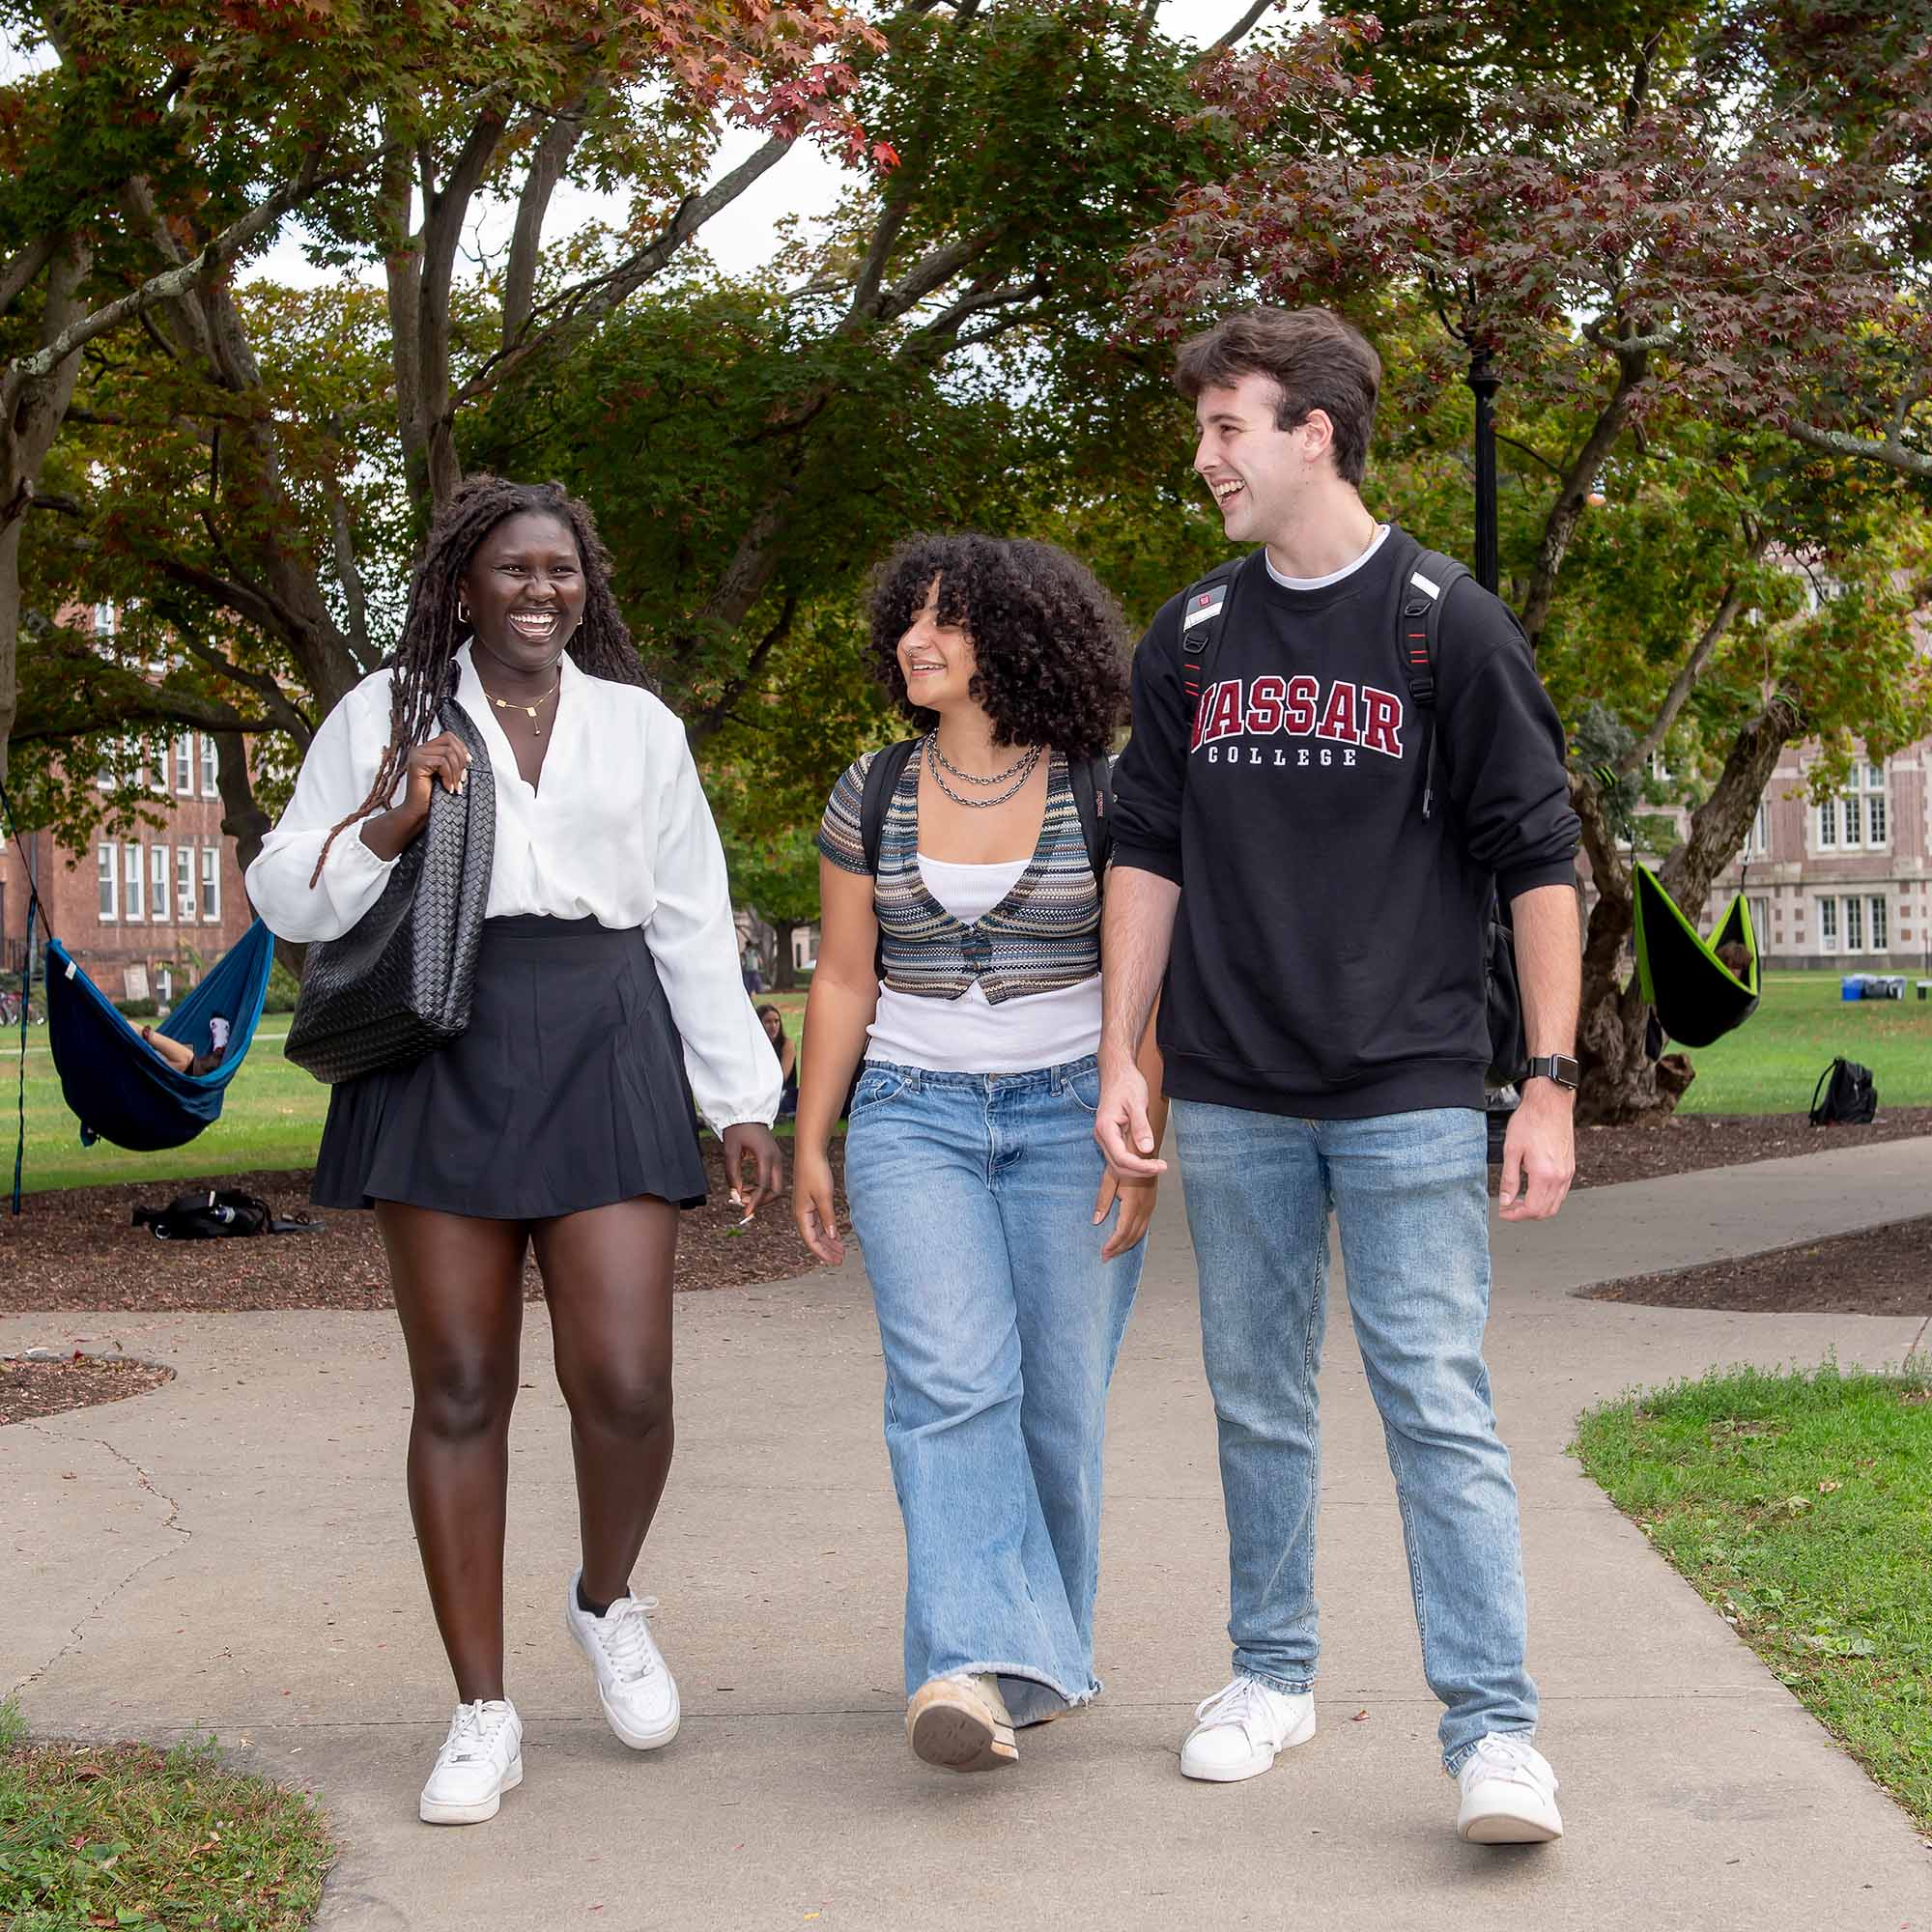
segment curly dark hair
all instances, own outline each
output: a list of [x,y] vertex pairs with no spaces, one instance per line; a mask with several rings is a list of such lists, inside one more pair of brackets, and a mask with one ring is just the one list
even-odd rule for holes
[[651,688],[611,587],[611,559],[599,539],[591,513],[559,483],[522,484],[480,473],[462,482],[434,519],[421,558],[413,574],[400,641],[388,667],[393,671],[390,740],[365,801],[328,833],[310,882],[313,889],[336,836],[384,807],[407,765],[409,751],[427,736],[438,706],[448,690],[452,658],[473,627],[459,612],[461,580],[477,549],[497,525],[526,512],[553,518],[571,528],[583,569],[586,595],[583,615],[566,649],[579,668],[591,676]]
[[1119,605],[1086,566],[1054,545],[970,533],[917,535],[900,543],[874,575],[870,594],[870,658],[875,673],[899,708],[923,732],[937,724],[937,714],[912,703],[897,657],[898,646],[937,578],[939,621],[963,628],[972,641],[978,668],[970,690],[992,721],[996,745],[1043,746],[1077,760],[1105,753],[1127,711],[1126,629]]

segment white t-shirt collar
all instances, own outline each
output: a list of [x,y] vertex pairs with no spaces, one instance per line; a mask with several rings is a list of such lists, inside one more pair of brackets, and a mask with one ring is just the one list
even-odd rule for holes
[[1263,554],[1264,566],[1271,581],[1282,588],[1297,592],[1318,591],[1335,585],[1365,566],[1374,556],[1389,535],[1390,525],[1379,525],[1369,546],[1351,562],[1322,577],[1306,579],[1288,576],[1276,569],[1264,547]]

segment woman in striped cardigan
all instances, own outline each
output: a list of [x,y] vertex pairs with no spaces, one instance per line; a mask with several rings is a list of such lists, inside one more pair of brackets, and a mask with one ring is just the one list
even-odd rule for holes
[[834,789],[821,829],[822,938],[806,1017],[794,1207],[803,1238],[828,1264],[842,1261],[826,1145],[855,1070],[844,1178],[873,1293],[886,1362],[886,1435],[908,1544],[905,1660],[910,1745],[923,1761],[958,1771],[991,1769],[1016,1760],[1015,1731],[1091,1700],[1104,1410],[1108,1383],[1139,1279],[1153,1186],[1115,1182],[1092,1139],[1098,1086],[1100,891],[1079,791],[1105,810],[1106,748],[1125,710],[1124,638],[1118,609],[1086,568],[1050,545],[968,535],[911,539],[881,569],[871,598],[871,651],[880,681],[921,732],[867,838],[864,799],[875,753],[849,768]]

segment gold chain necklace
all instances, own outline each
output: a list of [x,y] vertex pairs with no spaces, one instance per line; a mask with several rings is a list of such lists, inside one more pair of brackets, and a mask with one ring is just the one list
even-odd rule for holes
[[557,682],[533,704],[522,704],[497,696],[486,690],[486,694],[498,711],[522,710],[531,721],[532,735],[541,735],[541,727],[536,722],[540,708],[557,696],[562,678],[559,671]]

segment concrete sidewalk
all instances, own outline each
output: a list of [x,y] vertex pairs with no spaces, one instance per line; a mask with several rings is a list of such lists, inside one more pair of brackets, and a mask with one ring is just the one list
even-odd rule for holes
[[667,1751],[635,1757],[609,1736],[559,1614],[576,1528],[564,1414],[550,1375],[543,1311],[533,1307],[514,1452],[508,1594],[512,1691],[526,1721],[526,1781],[489,1827],[434,1832],[415,1823],[414,1801],[452,1703],[417,1569],[400,1476],[409,1391],[391,1315],[24,1317],[0,1320],[0,1352],[82,1341],[169,1361],[179,1378],[151,1396],[0,1432],[0,1674],[41,1732],[166,1737],[210,1727],[252,1768],[319,1791],[344,1846],[321,1922],[330,1928],[931,1928],[1534,1925],[1540,1927],[1932,1929],[1932,1850],[1564,1455],[1577,1412],[1595,1399],[1727,1362],[1899,1361],[1918,1337],[1912,1321],[1683,1313],[1577,1299],[1588,1282],[1845,1231],[1928,1210],[1932,1140],[1583,1192],[1552,1227],[1501,1229],[1490,1360],[1523,1498],[1536,1670],[1570,1837],[1544,1852],[1496,1852],[1460,1845],[1436,1755],[1381,1439],[1337,1295],[1325,1368],[1322,1734],[1258,1781],[1226,1788],[1183,1782],[1175,1756],[1194,1704],[1227,1678],[1225,1537],[1182,1215],[1163,1212],[1113,1396],[1099,1667],[1110,1689],[1094,1710],[1024,1738],[1017,1771],[962,1780],[917,1766],[902,1744],[898,1627],[903,1550],[879,1430],[878,1339],[858,1271],[679,1301],[679,1459],[637,1583],[664,1600],[657,1627],[685,1696],[685,1730]]

